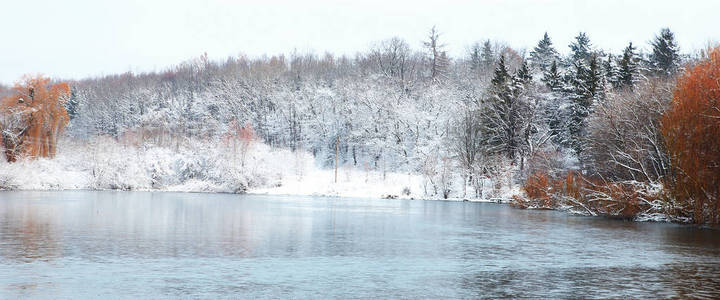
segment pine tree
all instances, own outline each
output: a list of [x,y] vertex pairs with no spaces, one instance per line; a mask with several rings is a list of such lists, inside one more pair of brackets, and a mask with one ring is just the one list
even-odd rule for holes
[[631,41],[628,46],[624,49],[622,57],[618,64],[619,66],[618,80],[621,87],[632,88],[638,79],[637,60],[637,56],[635,53],[636,48],[632,45]]
[[70,96],[67,101],[65,101],[64,105],[70,120],[73,120],[77,114],[79,102],[78,104],[77,89],[75,86],[72,86],[70,92]]
[[526,61],[523,61],[522,65],[521,66],[517,71],[516,76],[518,83],[519,83],[524,86],[530,83],[531,83],[532,79],[532,74],[531,74]]
[[488,146],[498,152],[503,153],[509,158],[514,160],[518,145],[519,111],[517,100],[513,84],[515,81],[514,76],[510,75],[505,64],[505,60],[504,55],[501,55],[489,88],[490,97],[486,103],[484,109],[483,120]]
[[556,61],[553,61],[551,65],[548,70],[543,73],[543,78],[541,79],[546,86],[552,91],[560,91],[562,87],[562,78],[559,72]]
[[488,38],[483,44],[481,55],[481,61],[486,70],[490,70],[490,69],[495,63],[494,53],[493,52],[491,43],[489,39]]
[[505,59],[504,55],[501,55],[496,68],[494,72],[494,75],[491,81],[491,88],[493,93],[501,98],[505,98],[509,97],[511,93],[511,89],[509,84],[511,81],[511,77],[509,73],[505,64]]
[[570,44],[569,46],[571,50],[571,64],[575,62],[584,61],[582,62],[588,63],[591,58],[592,48],[589,37],[583,32],[581,32],[575,37],[575,41]]
[[615,64],[615,59],[613,55],[609,54],[606,59],[603,63],[603,68],[605,81],[613,87],[617,88],[619,86],[618,73],[617,68]]
[[588,72],[586,76],[587,96],[590,101],[587,106],[589,108],[595,102],[604,99],[605,95],[602,83],[603,76],[601,67],[598,61],[598,56],[593,55],[590,61]]
[[584,129],[584,121],[588,114],[588,110],[584,109],[587,102],[585,97],[586,91],[585,80],[588,69],[581,59],[573,65],[575,69],[570,92],[571,104],[568,108],[569,110],[569,120],[567,127],[569,139],[565,145],[572,148],[579,155],[583,149],[581,141]]
[[650,63],[650,67],[654,74],[665,76],[674,74],[679,68],[680,59],[678,46],[675,40],[674,35],[669,28],[663,28],[658,36],[651,42],[652,48],[652,52],[649,56]]
[[568,145],[574,149],[577,154],[581,154],[584,149],[584,141],[586,133],[586,118],[590,115],[593,103],[604,96],[602,89],[602,75],[598,61],[597,56],[593,55],[590,59],[587,66],[582,60],[574,64],[574,77],[571,83],[570,97],[572,101],[570,108],[570,118],[568,128],[570,139]]
[[559,56],[557,52],[552,45],[552,43],[546,31],[542,40],[540,40],[537,45],[530,54],[530,61],[532,67],[539,70],[543,72],[547,71],[550,67],[552,63],[558,60]]
[[474,43],[470,50],[470,67],[472,71],[479,72],[481,68],[482,66],[483,68],[482,58],[482,54],[481,53],[482,49],[479,43]]
[[566,140],[564,127],[563,129],[564,112],[561,107],[563,88],[563,79],[559,71],[556,61],[553,61],[547,71],[545,71],[541,80],[550,91],[550,94],[547,94],[548,99],[544,111],[552,139],[556,144],[563,145]]

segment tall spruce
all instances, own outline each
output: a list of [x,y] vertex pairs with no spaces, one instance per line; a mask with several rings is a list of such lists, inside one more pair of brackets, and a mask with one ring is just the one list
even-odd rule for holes
[[591,58],[592,50],[592,46],[589,38],[586,33],[580,32],[575,38],[575,40],[568,46],[571,50],[570,58],[572,63],[582,61],[588,64]]
[[553,61],[549,68],[545,71],[541,80],[550,91],[550,93],[546,94],[547,98],[544,112],[546,121],[550,130],[550,134],[554,142],[560,145],[564,145],[566,140],[564,126],[563,126],[565,118],[563,109],[561,109],[561,104],[563,100],[563,79],[558,68],[557,61]]
[[632,45],[631,41],[628,46],[624,49],[622,57],[618,63],[619,67],[618,74],[618,80],[620,87],[629,88],[633,88],[634,84],[638,79],[638,58],[635,52],[636,48]]
[[671,32],[669,28],[663,28],[651,43],[652,47],[652,52],[649,56],[650,64],[651,69],[655,75],[659,75],[668,76],[676,73],[679,68],[680,60],[678,45],[675,40],[674,33]]
[[606,83],[610,84],[613,87],[617,88],[619,85],[618,72],[615,60],[615,57],[611,54],[609,54],[606,59],[603,63],[604,78]]
[[524,86],[530,84],[533,78],[527,63],[526,61],[523,61],[520,68],[517,69],[516,76],[515,76],[517,80],[520,84]]
[[492,49],[492,45],[489,39],[483,43],[481,54],[481,60],[482,64],[486,69],[487,70],[491,70],[490,68],[495,64],[495,60],[494,53]]
[[543,72],[547,71],[551,67],[552,63],[559,59],[559,54],[552,45],[552,42],[546,31],[543,37],[539,42],[537,46],[531,51],[530,56],[530,63],[531,67]]
[[570,97],[572,102],[569,108],[568,133],[570,138],[566,146],[570,147],[579,155],[584,149],[584,142],[586,134],[586,126],[587,118],[591,112],[593,103],[602,98],[604,94],[602,88],[602,75],[597,56],[592,54],[587,65],[581,60],[574,64],[574,77],[572,80],[570,88]]
[[558,69],[557,62],[553,61],[549,68],[543,74],[542,81],[546,86],[549,90],[556,92],[560,91],[562,87],[562,77]]
[[516,80],[508,71],[505,61],[504,55],[501,55],[494,73],[488,93],[489,98],[484,107],[483,122],[488,145],[496,152],[504,154],[510,159],[515,160],[518,147],[519,109],[515,92],[514,84]]
[[482,60],[482,53],[481,55],[482,48],[480,44],[476,42],[477,43],[474,43],[470,50],[469,57],[470,55],[470,69],[476,72],[478,72],[482,69],[483,65]]

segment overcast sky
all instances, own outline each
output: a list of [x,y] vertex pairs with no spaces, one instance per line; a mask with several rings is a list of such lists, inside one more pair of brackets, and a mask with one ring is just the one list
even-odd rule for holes
[[720,39],[720,0],[683,0],[630,1],[626,0],[583,1],[538,0],[426,1],[357,0],[353,1],[267,1],[214,0],[196,1],[185,0],[139,1],[65,0],[61,1],[9,0],[0,4],[0,27],[3,37],[0,43],[0,83],[10,84],[26,73],[43,73],[50,76],[71,79],[130,71],[138,72],[160,70],[206,52],[213,60],[244,53],[248,56],[310,51],[352,55],[359,51],[364,51],[375,41],[395,36],[405,38],[411,46],[418,49],[428,30],[436,24],[451,55],[457,57],[464,54],[472,42],[484,39],[498,39],[518,48],[531,48],[546,30],[561,53],[567,52],[567,45],[579,31],[586,31],[595,46],[618,52],[631,41],[643,47],[664,26],[674,31],[683,51],[698,49]]

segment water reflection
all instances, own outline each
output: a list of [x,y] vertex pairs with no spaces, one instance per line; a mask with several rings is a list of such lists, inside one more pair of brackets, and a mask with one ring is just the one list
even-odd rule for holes
[[95,192],[0,192],[0,296],[23,297],[95,298],[99,296],[146,297],[193,297],[210,298],[224,296],[287,298],[303,297],[464,298],[490,297],[589,298],[676,297],[720,297],[720,236],[717,231],[666,224],[639,223],[571,216],[560,212],[516,210],[501,205],[454,202],[157,193]]
[[38,216],[37,210],[27,209],[5,210],[0,208],[4,212],[2,216],[3,220],[8,220],[18,215],[22,217],[13,223],[7,223],[3,222],[0,232],[0,256],[23,262],[31,262],[38,260],[49,261],[59,256],[61,250],[58,245],[57,234],[52,231],[56,229],[48,219],[43,216]]

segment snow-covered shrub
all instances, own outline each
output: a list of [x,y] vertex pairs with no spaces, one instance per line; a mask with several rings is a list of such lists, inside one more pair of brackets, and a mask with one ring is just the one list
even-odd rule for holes
[[135,147],[127,146],[116,142],[108,138],[100,138],[94,144],[89,156],[91,163],[91,175],[90,188],[97,189],[141,190],[151,189],[153,185],[153,180],[145,165],[147,163],[142,154],[142,150]]
[[18,182],[15,173],[11,171],[11,167],[9,163],[4,162],[0,162],[0,190],[15,190],[18,186]]

